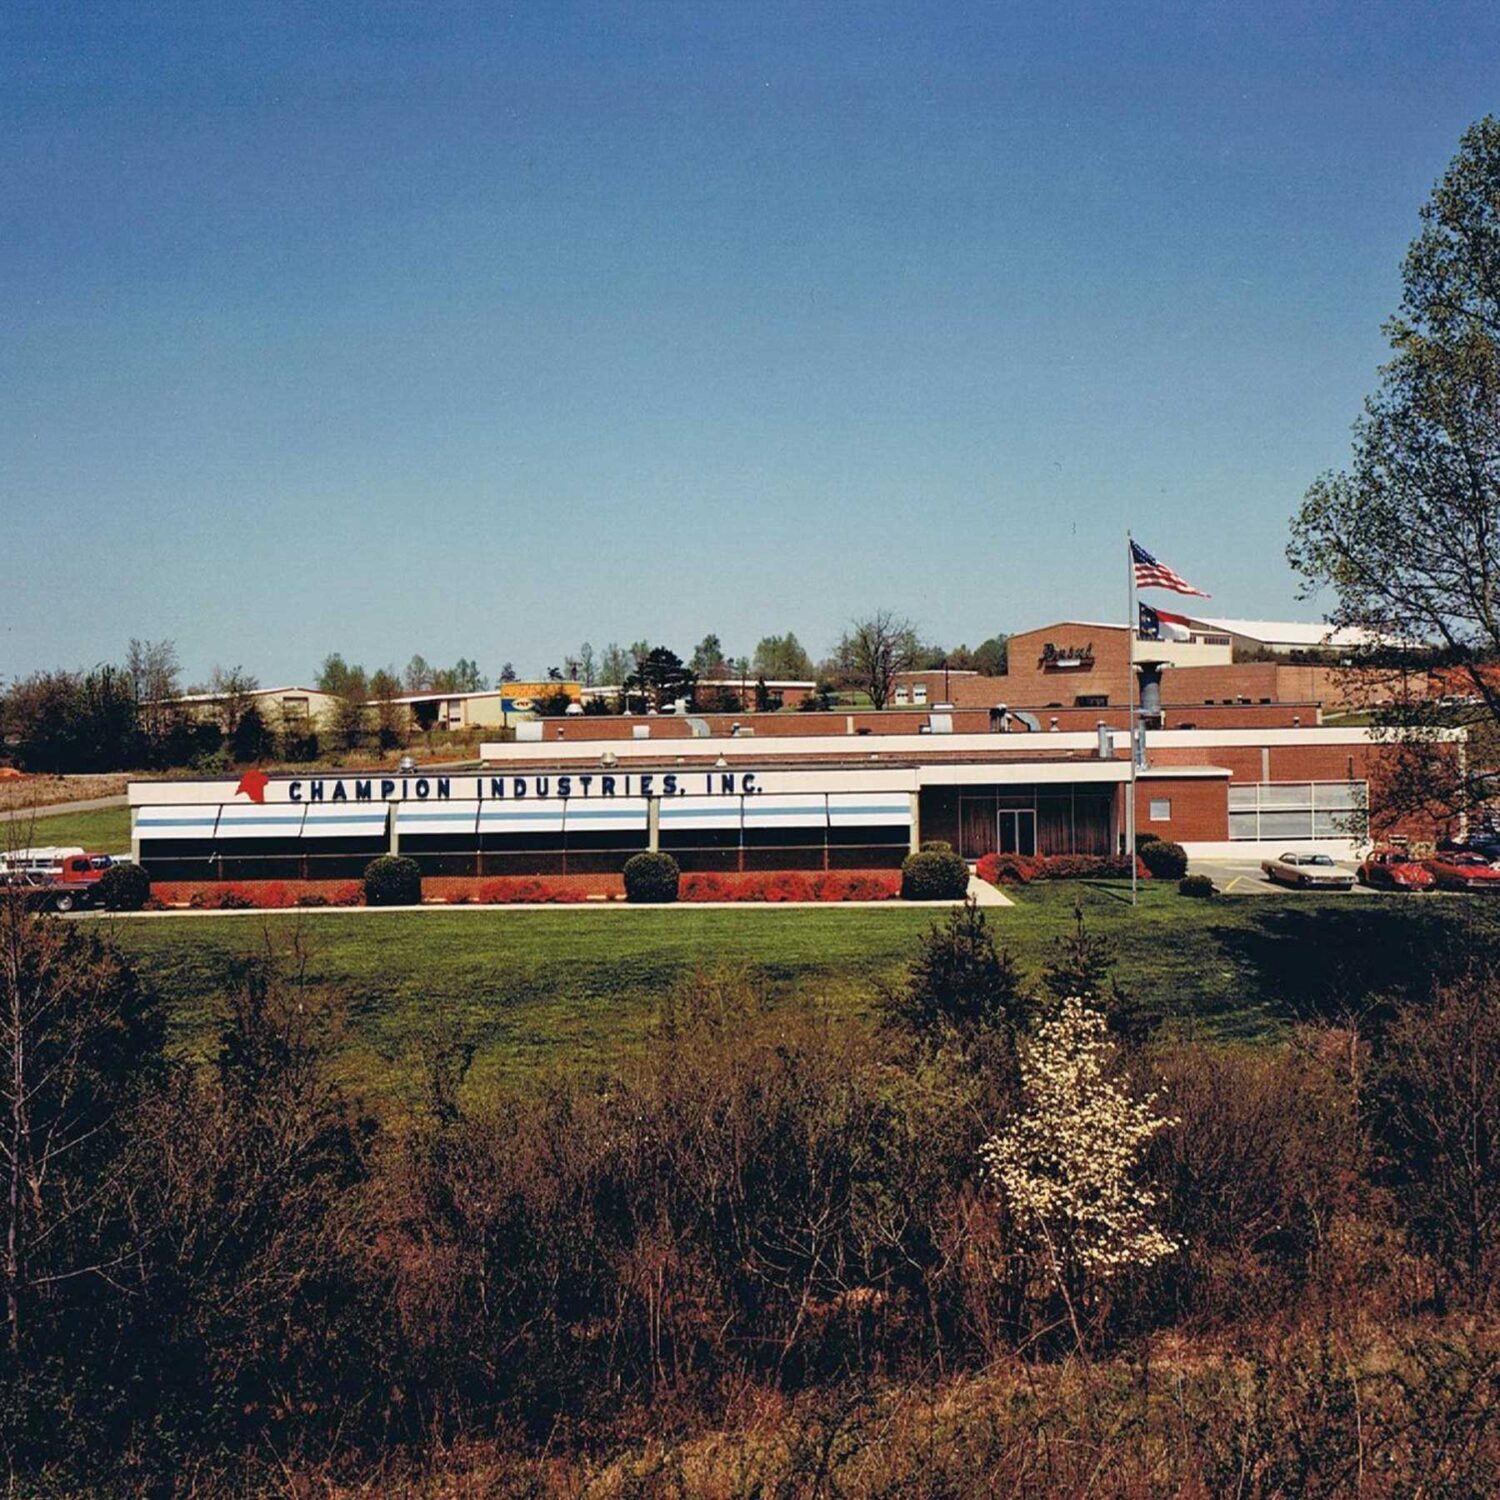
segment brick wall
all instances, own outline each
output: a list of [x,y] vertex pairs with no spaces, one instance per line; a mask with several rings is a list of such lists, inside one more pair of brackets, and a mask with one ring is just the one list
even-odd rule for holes
[[[1138,835],[1152,833],[1173,843],[1221,841],[1227,837],[1229,779],[1223,778],[1185,777],[1179,778],[1153,776],[1136,781],[1136,826]],[[1160,820],[1151,818],[1152,801],[1170,802],[1170,817]]]

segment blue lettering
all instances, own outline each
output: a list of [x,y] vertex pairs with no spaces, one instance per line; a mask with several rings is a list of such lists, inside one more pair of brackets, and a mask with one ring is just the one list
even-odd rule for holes
[[640,779],[640,792],[642,796],[650,797],[655,778],[652,774],[643,774]]
[[743,773],[741,780],[741,790],[747,794],[754,794],[759,790],[756,784],[756,772]]
[[396,789],[396,782],[392,779],[387,778],[380,781],[380,794],[382,800],[389,800],[393,795]]
[[550,778],[543,776],[536,777],[535,788],[535,794],[540,797],[545,797],[549,795]]
[[731,795],[735,793],[735,778],[733,773],[723,773],[720,778],[720,792],[727,795]]
[[448,799],[450,796],[450,778],[442,777],[437,779],[437,795],[440,800]]
[[417,779],[415,786],[415,793],[418,800],[424,800],[428,798],[430,791],[430,784],[428,778],[422,777]]
[[505,782],[503,777],[490,777],[490,791],[489,795],[493,798],[502,799],[505,797]]
[[615,796],[616,780],[615,776],[605,775],[600,778],[602,796]]
[[292,780],[288,786],[288,797],[291,802],[301,802],[302,798],[301,792],[302,784],[301,780]]
[[589,793],[589,789],[594,779],[593,775],[581,775],[579,779],[582,790],[582,794],[586,797]]
[[324,799],[324,782],[320,779],[311,782],[309,787],[310,801],[315,802],[322,802]]
[[567,775],[561,775],[558,779],[558,793],[561,798],[568,798],[571,794],[571,776]]
[[355,781],[355,795],[356,801],[370,801],[372,797],[372,782],[369,778]]
[[334,802],[345,802],[349,799],[347,793],[343,780],[335,781],[331,800]]
[[677,794],[677,777],[675,773],[667,773],[663,779],[663,795],[670,796]]
[[527,787],[524,778],[518,777],[514,777],[512,781],[512,795],[516,798],[524,798],[527,794]]
[[410,795],[410,783],[408,778],[402,778],[401,785],[401,795],[403,800],[407,799]]

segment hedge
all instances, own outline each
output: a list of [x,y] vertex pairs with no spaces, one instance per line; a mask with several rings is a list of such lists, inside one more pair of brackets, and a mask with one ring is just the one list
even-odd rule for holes
[[373,860],[366,869],[364,877],[365,902],[370,906],[415,906],[421,903],[422,896],[420,868],[413,859],[402,856],[383,855]]
[[1179,893],[1185,896],[1199,898],[1211,898],[1218,894],[1211,878],[1205,875],[1189,875],[1179,880],[1178,887]]
[[[977,871],[980,878],[992,884],[1027,884],[1037,880],[1091,878],[1129,878],[1132,864],[1127,856],[1074,855],[1026,856],[1011,854],[989,854],[978,860]],[[1142,856],[1135,861],[1138,878],[1152,878]]]
[[894,872],[826,872],[812,875],[788,871],[762,874],[728,875],[709,873],[688,874],[681,882],[680,897],[685,902],[708,902],[879,901],[895,899],[900,893],[900,881]]
[[110,866],[103,871],[96,888],[99,902],[109,911],[138,911],[144,908],[151,895],[151,882],[144,869],[138,864],[121,862]]
[[1138,851],[1139,857],[1154,877],[1164,879],[1179,879],[1187,874],[1188,856],[1180,844],[1157,839],[1142,845]]
[[623,871],[627,902],[653,904],[676,902],[679,893],[680,871],[677,861],[668,854],[648,851],[634,855],[625,863]]
[[904,900],[962,900],[968,891],[969,871],[966,862],[956,854],[930,851],[908,855],[901,868],[902,878],[901,895]]

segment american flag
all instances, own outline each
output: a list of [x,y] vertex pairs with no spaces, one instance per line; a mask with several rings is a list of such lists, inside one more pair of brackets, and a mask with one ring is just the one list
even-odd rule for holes
[[1207,598],[1212,596],[1190,585],[1172,569],[1158,561],[1152,554],[1132,540],[1130,544],[1136,588],[1152,587],[1164,589],[1183,594]]

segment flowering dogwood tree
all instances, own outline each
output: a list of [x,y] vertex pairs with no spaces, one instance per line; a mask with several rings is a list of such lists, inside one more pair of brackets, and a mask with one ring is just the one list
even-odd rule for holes
[[1179,1247],[1152,1222],[1158,1196],[1139,1182],[1140,1153],[1153,1136],[1173,1122],[1154,1113],[1155,1094],[1135,1100],[1110,1073],[1115,1051],[1105,1016],[1076,998],[1068,998],[1053,1017],[1041,1024],[1021,1054],[1022,1105],[1001,1131],[980,1147],[985,1173],[1000,1190],[1024,1252],[1065,1300],[1076,1323],[1079,1299],[1103,1282],[1128,1270],[1148,1268]]

